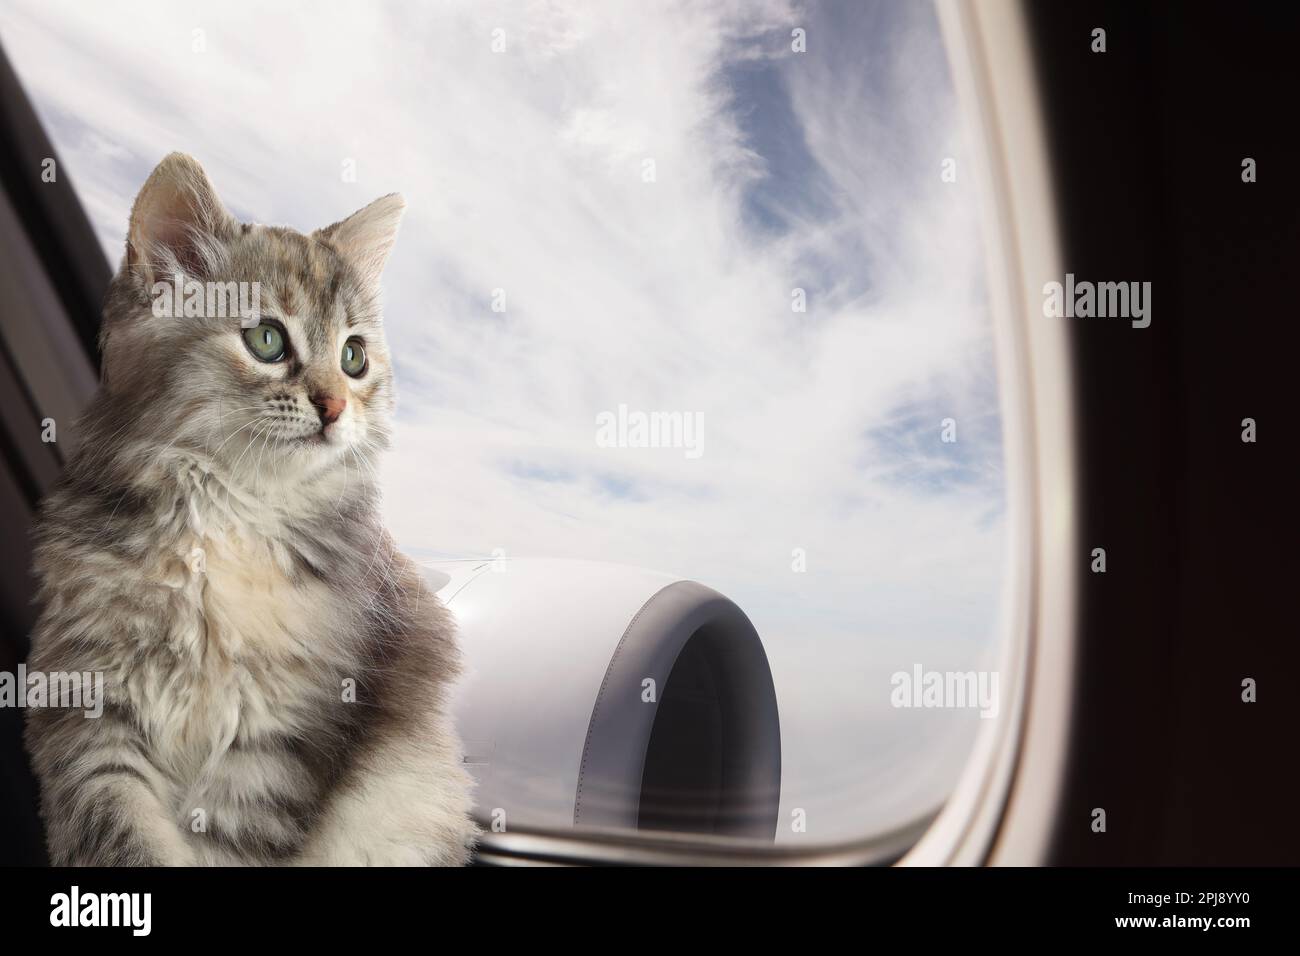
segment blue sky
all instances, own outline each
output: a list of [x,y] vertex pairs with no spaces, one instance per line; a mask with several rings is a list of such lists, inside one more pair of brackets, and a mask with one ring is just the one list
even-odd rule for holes
[[[387,469],[387,508],[401,543],[426,554],[582,557],[645,566],[697,579],[738,601],[763,635],[778,688],[785,746],[783,810],[806,809],[810,838],[831,839],[898,822],[947,792],[977,722],[970,714],[892,710],[888,675],[918,662],[934,670],[988,666],[997,629],[1004,556],[1001,438],[973,183],[933,10],[921,2],[291,4],[160,2],[81,4],[14,0],[0,9],[0,37],[34,98],[112,262],[119,260],[130,201],[156,161],[175,148],[197,156],[236,215],[307,230],[339,219],[385,192],[402,191],[410,207],[385,278],[389,338],[398,357],[400,429]],[[703,455],[690,460],[678,449],[601,448],[594,439],[596,415],[620,406],[702,415]],[[958,442],[940,443],[941,420],[957,421]],[[791,311],[792,289],[806,290],[808,312]],[[790,50],[793,28],[806,30],[807,53]],[[791,572],[793,549],[807,551],[807,573]],[[941,163],[956,158],[958,182],[941,181]],[[496,289],[505,290],[506,312],[491,310]],[[491,50],[496,29],[504,30],[505,52]]]

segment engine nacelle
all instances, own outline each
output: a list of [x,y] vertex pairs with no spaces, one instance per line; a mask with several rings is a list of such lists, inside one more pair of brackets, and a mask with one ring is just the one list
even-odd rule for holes
[[730,600],[701,584],[636,568],[580,560],[504,559],[424,563],[427,576],[457,620],[466,669],[453,694],[453,710],[477,786],[476,813],[486,826],[503,815],[507,827],[669,830],[774,839],[780,795],[780,731],[775,689],[762,643],[746,615]]

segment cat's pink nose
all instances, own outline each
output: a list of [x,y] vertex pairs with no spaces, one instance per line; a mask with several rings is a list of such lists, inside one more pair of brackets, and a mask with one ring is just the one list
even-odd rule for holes
[[347,404],[346,399],[325,395],[313,397],[312,402],[319,412],[323,427],[332,424],[339,418]]

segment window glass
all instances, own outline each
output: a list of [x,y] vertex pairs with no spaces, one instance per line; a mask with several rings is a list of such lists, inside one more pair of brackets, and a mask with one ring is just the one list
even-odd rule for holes
[[[848,839],[904,823],[944,801],[982,722],[998,712],[994,667],[1007,520],[998,397],[972,169],[933,8],[918,2],[299,4],[155,2],[101,4],[12,0],[0,10],[0,39],[29,91],[113,264],[120,260],[130,202],[155,163],[173,149],[194,154],[238,217],[311,229],[339,219],[385,192],[402,191],[409,209],[385,277],[388,334],[397,362],[400,425],[385,470],[389,524],[405,549],[424,558],[578,557],[665,571],[716,588],[744,609],[762,638],[776,685],[783,737],[779,843]],[[664,447],[644,447],[623,423],[652,411],[678,414],[684,429]]]

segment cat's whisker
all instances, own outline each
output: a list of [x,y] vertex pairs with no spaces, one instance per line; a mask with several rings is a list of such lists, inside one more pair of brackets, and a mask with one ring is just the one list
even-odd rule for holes
[[344,455],[342,461],[344,472],[344,478],[342,488],[335,504],[335,512],[337,516],[340,513],[343,500],[345,496],[348,487],[349,475],[348,456]]
[[[265,419],[258,419],[259,427],[254,429],[245,447],[232,465],[230,470],[232,475],[238,475],[239,466],[244,456],[252,446],[258,435],[260,428],[264,425],[270,425]],[[230,500],[231,492],[235,484],[234,480],[227,483],[226,507],[226,511],[228,518],[230,515]]]
[[[227,415],[232,415],[247,411],[259,410],[265,407],[263,403],[257,403],[232,409],[227,409],[224,403],[219,400],[218,405],[217,420],[219,429],[224,431],[225,426],[225,422]],[[210,448],[211,440],[212,436],[210,434],[205,441],[205,452],[209,454],[214,454]]]
[[253,419],[241,426],[229,435],[211,454],[214,456],[219,453],[225,444],[250,425],[255,425],[263,420],[261,417]]
[[[266,452],[271,434],[275,424],[273,420],[262,434],[262,446],[258,452],[254,470],[260,477],[262,466],[262,459]],[[264,518],[265,512],[265,502],[267,495],[259,495],[259,504],[260,512]]]

